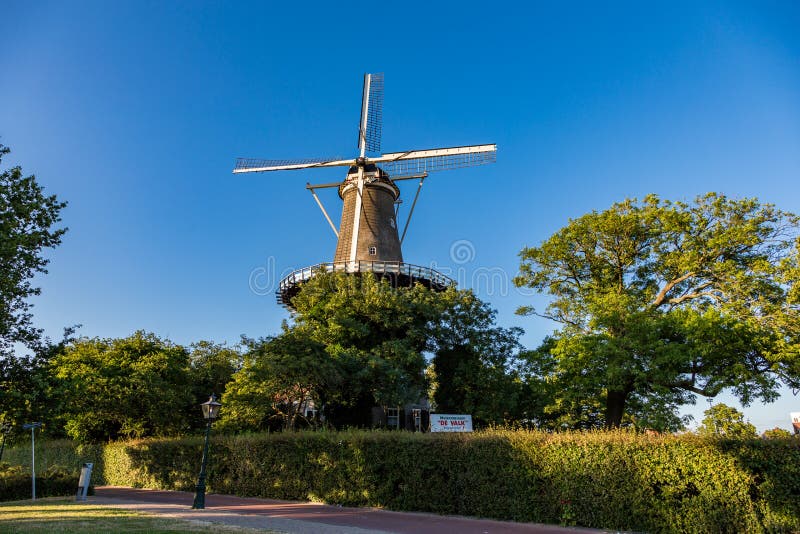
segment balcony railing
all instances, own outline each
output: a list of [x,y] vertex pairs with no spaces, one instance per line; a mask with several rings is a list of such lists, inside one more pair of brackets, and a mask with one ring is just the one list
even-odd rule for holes
[[416,281],[435,289],[444,289],[451,285],[455,285],[455,281],[432,268],[400,262],[382,261],[359,261],[353,262],[321,263],[293,271],[280,281],[276,294],[279,303],[283,305],[290,305],[289,301],[299,289],[299,285],[312,278],[319,273],[372,273],[380,277],[391,277],[397,285],[413,285]]

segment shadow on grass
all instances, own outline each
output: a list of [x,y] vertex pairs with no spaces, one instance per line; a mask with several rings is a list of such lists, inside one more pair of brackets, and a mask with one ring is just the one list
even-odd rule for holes
[[61,500],[40,501],[19,501],[12,503],[5,503],[0,506],[0,533],[62,533],[69,534],[76,533],[144,532],[160,534],[194,532],[230,532],[230,529],[175,519],[144,515],[130,510],[78,503]]

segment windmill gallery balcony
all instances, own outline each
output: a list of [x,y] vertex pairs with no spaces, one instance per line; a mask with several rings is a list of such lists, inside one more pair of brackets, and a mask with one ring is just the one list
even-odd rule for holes
[[347,273],[352,274],[371,273],[381,279],[387,279],[395,287],[411,287],[417,283],[434,290],[445,290],[448,286],[455,285],[455,281],[432,268],[394,261],[359,261],[355,262],[335,262],[322,263],[293,271],[280,281],[276,294],[278,303],[292,310],[291,300],[299,291],[303,283],[321,273]]

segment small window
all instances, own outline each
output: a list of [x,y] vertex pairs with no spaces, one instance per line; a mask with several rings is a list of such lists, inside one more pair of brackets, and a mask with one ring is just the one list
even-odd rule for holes
[[368,249],[368,251],[369,255],[374,256],[377,254],[377,248],[374,246],[370,246]]
[[387,427],[399,429],[399,424],[400,420],[399,415],[399,408],[387,408]]

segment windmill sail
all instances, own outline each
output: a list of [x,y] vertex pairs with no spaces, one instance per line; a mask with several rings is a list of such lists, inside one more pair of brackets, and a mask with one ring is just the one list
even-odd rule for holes
[[294,170],[320,167],[349,166],[353,164],[353,160],[344,160],[339,157],[333,157],[329,158],[311,158],[282,160],[247,158],[238,158],[232,173],[263,172],[289,170]]
[[[249,173],[333,167],[349,167],[343,182],[307,186],[337,238],[333,262],[297,270],[282,279],[276,292],[280,303],[292,309],[292,300],[303,284],[320,272],[371,273],[381,278],[388,278],[394,286],[419,284],[441,291],[455,282],[431,268],[405,263],[402,253],[402,244],[425,178],[431,172],[481,165],[496,162],[497,146],[490,144],[388,153],[380,155],[384,90],[384,77],[382,73],[364,74],[358,141],[358,154],[351,158],[264,159],[238,158],[233,173]],[[400,194],[397,182],[414,178],[420,180],[414,200],[400,236],[396,209]],[[336,187],[342,202],[341,221],[337,229],[315,190]]]
[[496,161],[497,148],[495,144],[469,146],[413,151],[385,154],[377,158],[372,159],[382,170],[390,175],[409,175],[468,167],[492,163]]
[[379,152],[381,147],[382,125],[382,115],[384,84],[384,73],[364,74],[364,84],[362,96],[362,106],[358,147],[362,158],[366,152]]

